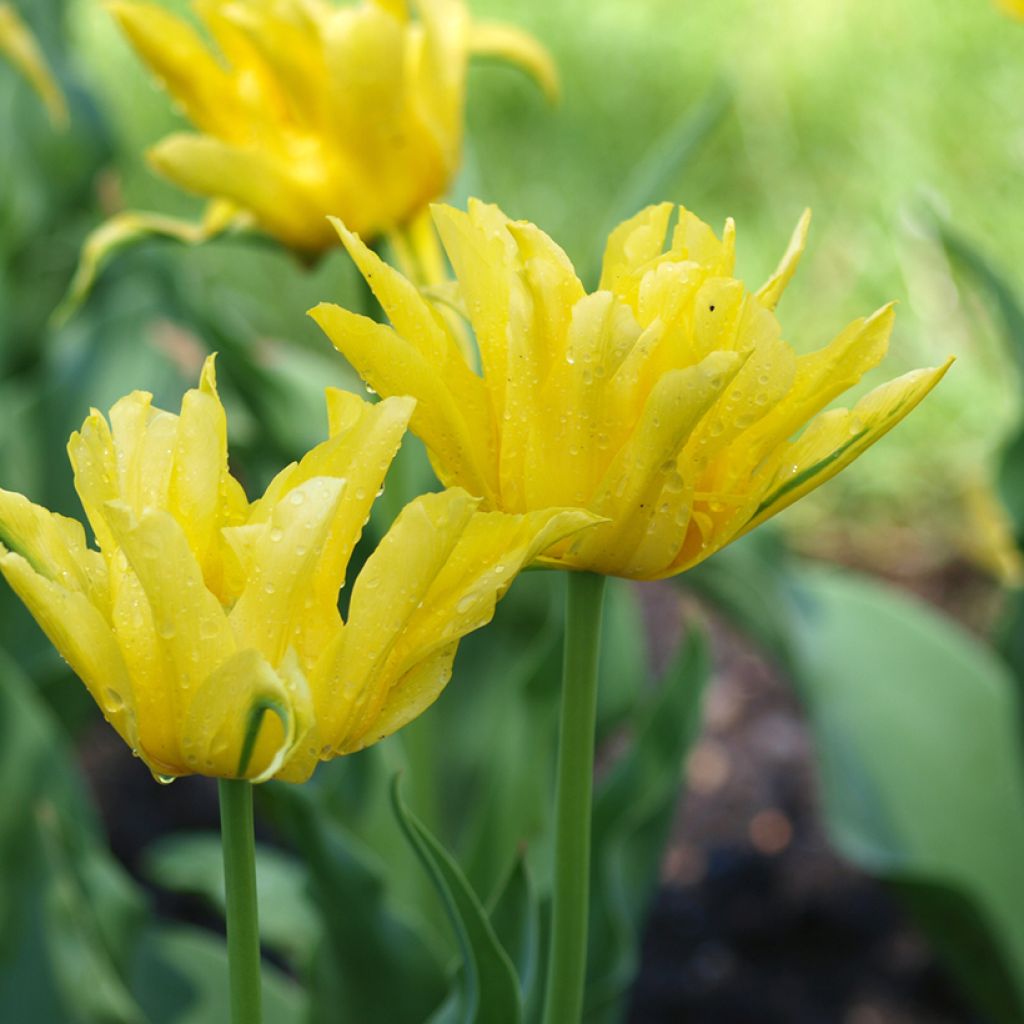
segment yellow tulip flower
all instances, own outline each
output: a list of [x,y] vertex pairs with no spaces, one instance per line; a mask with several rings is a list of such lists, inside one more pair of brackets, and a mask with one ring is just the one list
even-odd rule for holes
[[154,408],[149,394],[137,391],[115,403],[107,419],[94,410],[68,444],[76,487],[100,550],[89,549],[82,525],[0,489],[0,569],[57,648],[82,680],[110,723],[159,778],[195,773],[226,778],[305,780],[320,760],[359,750],[399,729],[431,704],[447,683],[460,637],[491,620],[496,602],[523,565],[594,518],[577,510],[552,510],[521,516],[479,512],[478,501],[459,489],[419,497],[404,509],[354,582],[346,622],[337,606],[347,564],[412,412],[414,400],[394,397],[372,405],[347,392],[327,390],[330,438],[281,472],[252,504],[228,470],[225,414],[217,395],[212,356],[176,415]]
[[672,204],[652,206],[618,227],[608,239],[599,289],[588,295],[564,252],[534,224],[511,221],[496,207],[471,200],[468,213],[440,205],[434,217],[458,280],[458,300],[478,339],[482,377],[466,363],[436,300],[421,294],[339,223],[340,236],[393,323],[392,328],[326,303],[310,313],[369,384],[381,394],[410,394],[419,400],[410,427],[424,440],[440,480],[480,496],[487,507],[515,513],[565,505],[587,508],[609,521],[563,544],[541,560],[557,567],[642,579],[667,577],[686,570],[831,478],[902,419],[933,388],[948,366],[912,372],[869,393],[851,409],[822,410],[884,357],[893,321],[891,306],[853,322],[822,350],[799,357],[785,341],[773,311],[803,252],[809,219],[805,214],[775,274],[755,293],[733,276],[735,231],[730,220],[722,238],[683,208],[666,249]]
[[66,99],[35,38],[18,13],[9,3],[0,3],[0,54],[8,59],[23,75],[36,91],[47,109],[51,122],[55,127],[64,128],[68,122],[68,111]]
[[163,140],[148,155],[157,170],[187,191],[230,202],[252,215],[261,228],[295,250],[316,253],[337,243],[326,217],[335,213],[368,238],[400,227],[447,188],[460,162],[468,58],[475,53],[512,59],[533,74],[550,93],[556,91],[556,75],[549,56],[529,35],[507,26],[471,22],[464,0],[415,0],[415,20],[405,0],[367,0],[341,8],[328,0],[195,0],[194,7],[220,52],[214,52],[190,23],[151,3],[117,0],[108,5],[137,52],[166,87],[201,134],[175,134]]

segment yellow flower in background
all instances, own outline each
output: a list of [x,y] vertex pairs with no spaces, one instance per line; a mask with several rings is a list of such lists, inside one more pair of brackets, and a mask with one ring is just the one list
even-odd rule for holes
[[721,240],[693,214],[682,208],[666,250],[665,241],[673,211],[671,203],[650,207],[618,227],[608,239],[599,290],[587,295],[564,251],[533,224],[511,221],[495,207],[471,200],[468,213],[440,205],[434,217],[458,280],[459,300],[476,335],[483,376],[469,367],[436,302],[420,293],[339,223],[345,244],[391,320],[391,328],[327,303],[310,313],[367,382],[382,395],[409,394],[418,400],[410,425],[425,443],[439,478],[481,497],[486,507],[515,513],[563,505],[586,507],[609,521],[566,542],[542,560],[550,565],[641,579],[667,577],[686,570],[830,479],[901,420],[934,387],[949,365],[910,373],[871,392],[852,408],[821,412],[884,357],[894,317],[890,306],[851,324],[822,350],[799,357],[783,339],[774,311],[804,248],[810,216],[803,217],[776,272],[755,294],[733,276],[735,231],[730,220]]
[[997,0],[998,6],[1005,12],[1018,18],[1024,19],[1024,0]]
[[550,92],[557,90],[555,70],[546,52],[531,37],[511,27],[472,22],[463,0],[414,0],[412,12],[405,0],[368,0],[342,7],[329,0],[196,0],[193,5],[216,47],[215,51],[190,23],[152,3],[116,0],[108,5],[137,52],[171,93],[200,134],[176,134],[160,142],[148,155],[156,169],[182,188],[211,198],[227,200],[253,216],[259,227],[294,249],[316,253],[338,242],[325,217],[336,214],[368,238],[402,226],[445,190],[458,168],[462,144],[467,64],[472,53],[503,56],[525,67]]
[[94,410],[68,444],[76,487],[100,550],[89,549],[82,525],[33,504],[21,495],[0,490],[0,570],[88,689],[110,723],[159,778],[195,773],[230,778],[305,780],[320,760],[358,750],[394,732],[429,706],[445,687],[460,638],[490,620],[496,602],[523,565],[594,518],[577,510],[550,510],[520,517],[477,511],[478,501],[459,489],[419,497],[404,509],[355,580],[346,622],[337,607],[350,556],[405,430],[414,402],[404,397],[372,405],[347,392],[328,390],[330,438],[274,478],[263,497],[251,504],[228,470],[225,414],[217,395],[212,356],[176,415],[153,408],[149,394],[138,391],[115,403],[107,419]]
[[8,3],[0,3],[0,56],[4,57],[24,75],[43,101],[53,125],[59,128],[67,127],[68,111],[65,97],[42,53],[36,40],[15,9]]

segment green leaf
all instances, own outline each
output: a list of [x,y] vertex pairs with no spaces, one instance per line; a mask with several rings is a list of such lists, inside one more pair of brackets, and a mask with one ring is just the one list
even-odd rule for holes
[[[955,898],[967,902],[1004,962],[1001,969],[981,975],[966,970],[978,955],[967,929],[952,928],[937,936],[976,997],[1000,1021],[1024,1020],[1024,771],[1015,688],[1005,666],[959,627],[914,600],[868,580],[816,569],[801,571],[796,591],[802,611],[798,618],[799,681],[819,754],[822,790],[830,834],[840,851],[861,868],[880,877],[949,890],[945,918]],[[1015,989],[994,992],[992,977],[1012,977]]]
[[[320,920],[308,895],[308,873],[302,864],[293,857],[277,849],[257,843],[256,858],[260,935],[264,945],[279,952],[297,966],[307,966],[322,935]],[[168,890],[202,896],[223,916],[225,909],[222,845],[219,835],[208,833],[169,834],[150,844],[145,851],[142,869],[146,877]]]
[[400,795],[399,779],[396,775],[392,787],[392,802],[395,814],[406,836],[443,900],[462,952],[461,993],[457,1015],[445,1013],[433,1020],[458,1021],[462,1024],[521,1024],[522,1008],[519,982],[509,956],[502,947],[486,912],[458,865],[437,840],[406,808]]
[[[149,1024],[223,1024],[231,1019],[227,952],[223,938],[197,929],[184,927],[163,927],[150,930],[141,941],[133,983]],[[264,963],[262,967],[264,1020],[271,1024],[304,1024],[308,1019],[307,1000],[301,989],[270,964]]]
[[699,731],[704,691],[711,670],[707,643],[702,634],[692,631],[654,696],[638,711],[634,742],[625,756],[612,769],[599,788],[594,804],[591,894],[591,941],[588,970],[587,1021],[619,1020],[621,1005],[638,967],[639,934],[657,878],[663,850],[669,834],[679,794],[682,769],[686,753]]
[[320,909],[323,937],[309,970],[313,1022],[331,1024],[338,1020],[367,1021],[386,1019],[389,1024],[421,1024],[445,995],[443,965],[412,922],[388,904],[388,867],[336,823],[322,797],[322,778],[333,766],[322,766],[316,779],[302,787],[271,783],[259,787],[260,808],[269,814],[279,834],[297,847],[309,871],[311,902]]
[[[678,119],[634,166],[632,171],[619,187],[609,204],[606,218],[600,229],[594,251],[602,253],[608,236],[616,226],[650,204],[664,201],[674,193],[681,172],[724,120],[732,105],[732,94],[724,82],[718,82],[697,105],[684,111]],[[598,274],[594,271],[589,277],[596,280]]]

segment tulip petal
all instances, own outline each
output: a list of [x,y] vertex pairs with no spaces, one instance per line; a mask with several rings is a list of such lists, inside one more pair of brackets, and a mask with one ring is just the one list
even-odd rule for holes
[[238,111],[232,102],[233,92],[230,76],[219,63],[199,35],[187,22],[156,4],[108,0],[107,7],[119,24],[138,54],[183,108],[188,118],[202,130],[231,138],[234,134]]
[[140,583],[152,613],[159,648],[163,653],[175,706],[174,718],[180,728],[184,715],[193,695],[212,665],[218,665],[234,652],[236,645],[227,617],[217,598],[206,588],[198,562],[189,547],[186,535],[173,516],[159,508],[148,508],[138,517],[125,502],[108,502],[105,507],[106,521]]
[[794,275],[806,246],[811,219],[811,210],[806,208],[795,228],[785,252],[777,268],[755,295],[767,309],[775,310],[786,288]]
[[857,383],[866,372],[876,366],[885,356],[894,321],[894,307],[890,304],[880,309],[869,317],[857,319],[849,325],[829,344],[816,352],[798,358],[793,386],[789,393],[744,436],[744,457],[737,459],[734,468],[737,476],[747,480],[756,465],[773,449],[787,440],[835,398]]
[[37,572],[24,557],[14,552],[5,552],[0,555],[0,569],[10,585],[24,603],[48,638],[83,682],[107,719],[126,743],[134,749],[138,748],[137,718],[132,684],[114,634],[109,624],[84,593],[67,588]]
[[[669,372],[660,378],[652,390],[636,428],[609,467],[589,508],[613,521],[585,534],[573,543],[568,554],[570,564],[584,565],[596,571],[642,578],[660,566],[649,563],[651,544],[645,545],[646,557],[642,562],[631,556],[649,531],[669,555],[660,562],[663,566],[680,547],[688,519],[675,508],[662,509],[657,500],[677,470],[676,461],[692,431],[735,377],[744,360],[734,352],[714,352],[696,366]],[[677,488],[679,502],[685,502],[685,488]]]
[[519,67],[531,77],[543,91],[549,102],[556,103],[560,96],[560,86],[557,68],[548,50],[533,37],[522,30],[506,23],[476,22],[470,25],[468,44],[470,53],[475,56],[501,59]]
[[663,248],[670,218],[674,209],[673,204],[668,202],[648,207],[616,227],[611,233],[606,244],[599,288],[622,295],[625,281],[643,267],[658,257]]
[[364,566],[354,584],[349,613],[341,642],[325,653],[313,676],[313,685],[322,737],[332,749],[342,749],[350,735],[357,734],[371,721],[383,703],[394,680],[382,675],[390,652],[450,556],[479,502],[460,489],[453,489],[442,493],[422,495],[405,507]]
[[316,477],[295,487],[276,505],[255,542],[250,574],[245,587],[230,614],[231,625],[240,641],[253,644],[272,664],[279,664],[289,646],[301,647],[305,631],[311,629],[320,637],[340,627],[336,590],[329,605],[314,601],[313,579],[324,548],[335,522],[340,498],[348,483],[343,479]]
[[436,370],[413,343],[401,337],[390,328],[331,304],[323,303],[308,312],[335,346],[377,392],[385,396],[410,395],[418,401],[410,421],[412,428],[428,447],[432,462],[444,481],[454,481],[481,495],[494,495],[497,490],[492,468],[493,428],[489,420],[468,423],[464,415],[468,406],[455,399]]
[[109,556],[117,547],[106,523],[105,507],[108,502],[119,500],[120,495],[118,482],[119,476],[118,462],[109,425],[106,420],[96,409],[92,409],[80,431],[71,434],[67,448],[73,471],[75,488],[101,551]]
[[833,477],[889,431],[916,407],[946,373],[954,360],[950,359],[940,367],[913,371],[875,389],[858,402],[852,410],[836,409],[823,414],[813,421],[801,437],[787,445],[777,458],[778,468],[764,489],[764,496],[752,519],[742,528],[744,533],[770,518]]
[[178,132],[163,139],[148,152],[148,159],[156,170],[184,189],[204,196],[229,200],[252,213],[265,229],[296,249],[303,250],[327,243],[332,234],[323,212],[305,187],[300,186],[284,163],[269,153],[233,145],[215,138]]
[[62,90],[31,32],[10,4],[0,2],[0,54],[7,57],[33,87],[45,106],[52,125],[60,129],[65,129],[69,122],[67,102]]
[[310,724],[308,688],[294,664],[290,666],[291,680],[286,679],[287,669],[281,675],[254,649],[239,651],[219,665],[196,692],[188,709],[182,731],[182,748],[186,765],[195,772],[225,778],[246,778],[256,783],[265,781],[275,774],[302,740]]
[[84,529],[77,521],[51,512],[19,494],[0,489],[0,544],[22,556],[38,574],[58,583],[66,589],[82,592],[98,610],[106,614],[110,606],[109,588],[106,566],[101,556],[87,547]]

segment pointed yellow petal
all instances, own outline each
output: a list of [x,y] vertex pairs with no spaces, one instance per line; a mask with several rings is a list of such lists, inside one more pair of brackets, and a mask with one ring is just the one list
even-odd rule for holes
[[946,373],[954,360],[950,359],[940,367],[913,371],[874,390],[860,400],[852,410],[832,410],[818,417],[797,440],[787,445],[779,457],[779,467],[764,489],[764,497],[750,522],[743,527],[744,534],[833,477],[889,431],[916,407]]
[[108,622],[83,593],[68,589],[36,572],[25,558],[13,552],[0,555],[0,570],[53,644],[86,686],[106,718],[133,749],[138,747],[137,719],[132,685],[114,635]]
[[819,351],[798,358],[793,388],[778,404],[747,433],[744,440],[745,457],[736,462],[736,473],[744,478],[749,477],[751,471],[776,446],[783,443],[835,398],[856,384],[867,371],[875,367],[885,356],[894,321],[894,307],[890,304],[875,312],[872,316],[854,321],[830,343]]
[[106,4],[138,54],[182,107],[190,121],[204,131],[231,136],[234,120],[238,115],[230,77],[197,33],[187,22],[156,4],[115,0]]
[[375,714],[364,716],[362,728],[350,734],[344,747],[347,753],[377,742],[417,717],[438,697],[450,677],[452,663],[460,638],[492,621],[496,604],[520,571],[554,546],[600,520],[582,509],[549,509],[528,514],[474,513],[395,642],[383,673],[389,680],[386,697]]
[[192,695],[211,670],[234,652],[236,645],[228,620],[218,600],[206,588],[199,565],[189,547],[184,531],[170,514],[158,509],[147,509],[138,518],[124,502],[108,502],[105,509],[107,523],[138,579],[151,609],[159,646],[166,664],[165,669],[174,696],[175,720],[180,728]]
[[104,615],[108,612],[110,604],[106,565],[100,555],[88,549],[83,528],[77,521],[61,516],[31,502],[20,494],[0,489],[0,545],[22,556],[36,572],[68,589],[84,593]]
[[241,647],[258,649],[273,665],[280,662],[287,648],[300,640],[305,619],[329,616],[338,624],[336,591],[333,603],[326,607],[314,603],[313,580],[324,547],[334,525],[339,501],[347,481],[317,476],[292,489],[276,506],[255,543],[249,579],[230,615],[230,622]]
[[189,390],[184,396],[177,424],[168,497],[168,508],[182,527],[192,549],[204,571],[204,577],[219,576],[218,551],[217,544],[221,522],[224,481],[228,473],[227,431],[226,416],[216,391],[214,371],[214,356],[209,356],[205,363],[199,388]]
[[0,3],[0,55],[5,56],[25,77],[43,101],[53,126],[65,130],[69,121],[67,102],[62,90],[30,30],[21,19],[15,9],[8,3]]
[[229,200],[252,213],[261,226],[288,245],[300,250],[317,250],[331,243],[332,232],[319,203],[296,179],[287,165],[266,152],[242,148],[210,137],[178,132],[165,138],[149,151],[148,159],[157,171],[183,188],[200,195]]
[[[691,432],[734,378],[744,360],[734,352],[715,352],[698,365],[662,375],[652,391],[635,430],[613,460],[589,509],[613,521],[587,532],[574,542],[566,558],[568,563],[616,575],[644,578],[668,563],[681,545],[689,516],[681,516],[678,509],[661,509],[657,502],[671,476],[677,472],[676,461]],[[653,532],[660,548],[656,556],[650,544],[645,545],[645,559],[641,562],[634,556],[646,533]]]
[[322,738],[333,749],[343,749],[349,736],[359,733],[380,709],[394,680],[383,674],[390,651],[451,554],[474,512],[477,501],[461,490],[455,489],[441,493],[421,496],[405,507],[363,568],[354,584],[349,613],[341,644],[324,655],[313,676],[313,688]]
[[258,651],[247,649],[238,652],[217,667],[195,693],[187,712],[182,733],[182,749],[188,770],[211,776],[226,778],[247,778],[256,783],[266,781],[278,771],[308,731],[311,719],[308,689],[294,662],[289,664],[290,678],[278,673]]
[[558,71],[550,54],[534,37],[522,30],[505,23],[473,22],[469,31],[469,50],[474,56],[491,57],[507,61],[519,67],[533,78],[551,103],[556,103],[560,95]]
[[429,448],[433,463],[445,482],[456,482],[477,494],[492,496],[497,492],[493,477],[493,424],[487,421],[467,422],[466,413],[472,411],[475,402],[463,402],[452,395],[437,370],[414,345],[390,328],[331,304],[323,303],[309,312],[337,348],[376,391],[385,396],[410,395],[418,401],[410,422],[412,428]]
[[775,309],[797,268],[806,245],[811,219],[811,209],[805,209],[793,233],[786,250],[778,266],[772,275],[757,292],[757,297],[766,308]]
[[620,286],[624,279],[633,274],[661,254],[673,208],[671,202],[650,206],[613,229],[607,241],[599,288],[620,294]]
[[108,502],[118,500],[120,496],[118,480],[119,472],[109,424],[97,410],[93,409],[80,430],[71,435],[67,448],[74,475],[74,485],[98,544],[105,554],[111,553],[116,546],[105,520],[105,507]]

